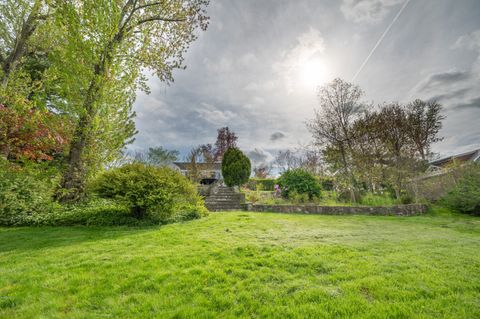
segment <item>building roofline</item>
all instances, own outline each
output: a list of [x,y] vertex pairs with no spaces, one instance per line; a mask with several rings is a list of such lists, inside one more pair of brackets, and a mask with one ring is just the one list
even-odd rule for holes
[[479,153],[473,160],[475,160],[479,158],[480,157],[480,149],[476,149],[471,151],[470,151],[459,154],[457,154],[446,157],[433,161],[429,162],[430,165],[433,165],[440,164],[449,160],[465,156],[470,155],[474,155],[477,153]]

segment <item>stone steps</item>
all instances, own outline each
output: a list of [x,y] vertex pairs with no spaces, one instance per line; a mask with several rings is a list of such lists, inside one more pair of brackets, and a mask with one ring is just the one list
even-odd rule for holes
[[206,197],[205,201],[205,205],[209,211],[216,211],[237,210],[241,210],[245,209],[245,198],[244,194],[237,192],[231,188],[223,186],[219,186],[212,194]]

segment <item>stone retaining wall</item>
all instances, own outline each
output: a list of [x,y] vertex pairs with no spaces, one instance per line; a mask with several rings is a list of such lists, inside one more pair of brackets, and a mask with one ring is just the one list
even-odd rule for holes
[[426,213],[428,206],[423,204],[410,204],[406,205],[384,206],[369,207],[365,206],[358,206],[354,207],[350,206],[327,206],[305,205],[264,205],[247,203],[247,211],[260,212],[294,213],[307,214],[334,215],[382,215],[405,216],[419,215]]

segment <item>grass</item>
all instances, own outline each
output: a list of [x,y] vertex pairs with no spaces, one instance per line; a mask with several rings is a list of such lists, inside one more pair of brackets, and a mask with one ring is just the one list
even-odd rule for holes
[[480,318],[480,218],[438,213],[434,215],[414,217],[326,216],[270,214],[236,212],[232,213],[215,213],[201,220],[152,228],[130,228],[114,227],[0,228],[0,318],[277,318]]

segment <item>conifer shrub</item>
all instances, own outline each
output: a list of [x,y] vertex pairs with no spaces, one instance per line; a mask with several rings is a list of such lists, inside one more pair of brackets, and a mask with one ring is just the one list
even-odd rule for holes
[[235,186],[239,186],[244,184],[248,182],[250,176],[251,170],[251,164],[249,158],[241,151],[237,148],[229,148],[225,153],[223,157],[222,164],[222,173],[225,184],[230,187]]

